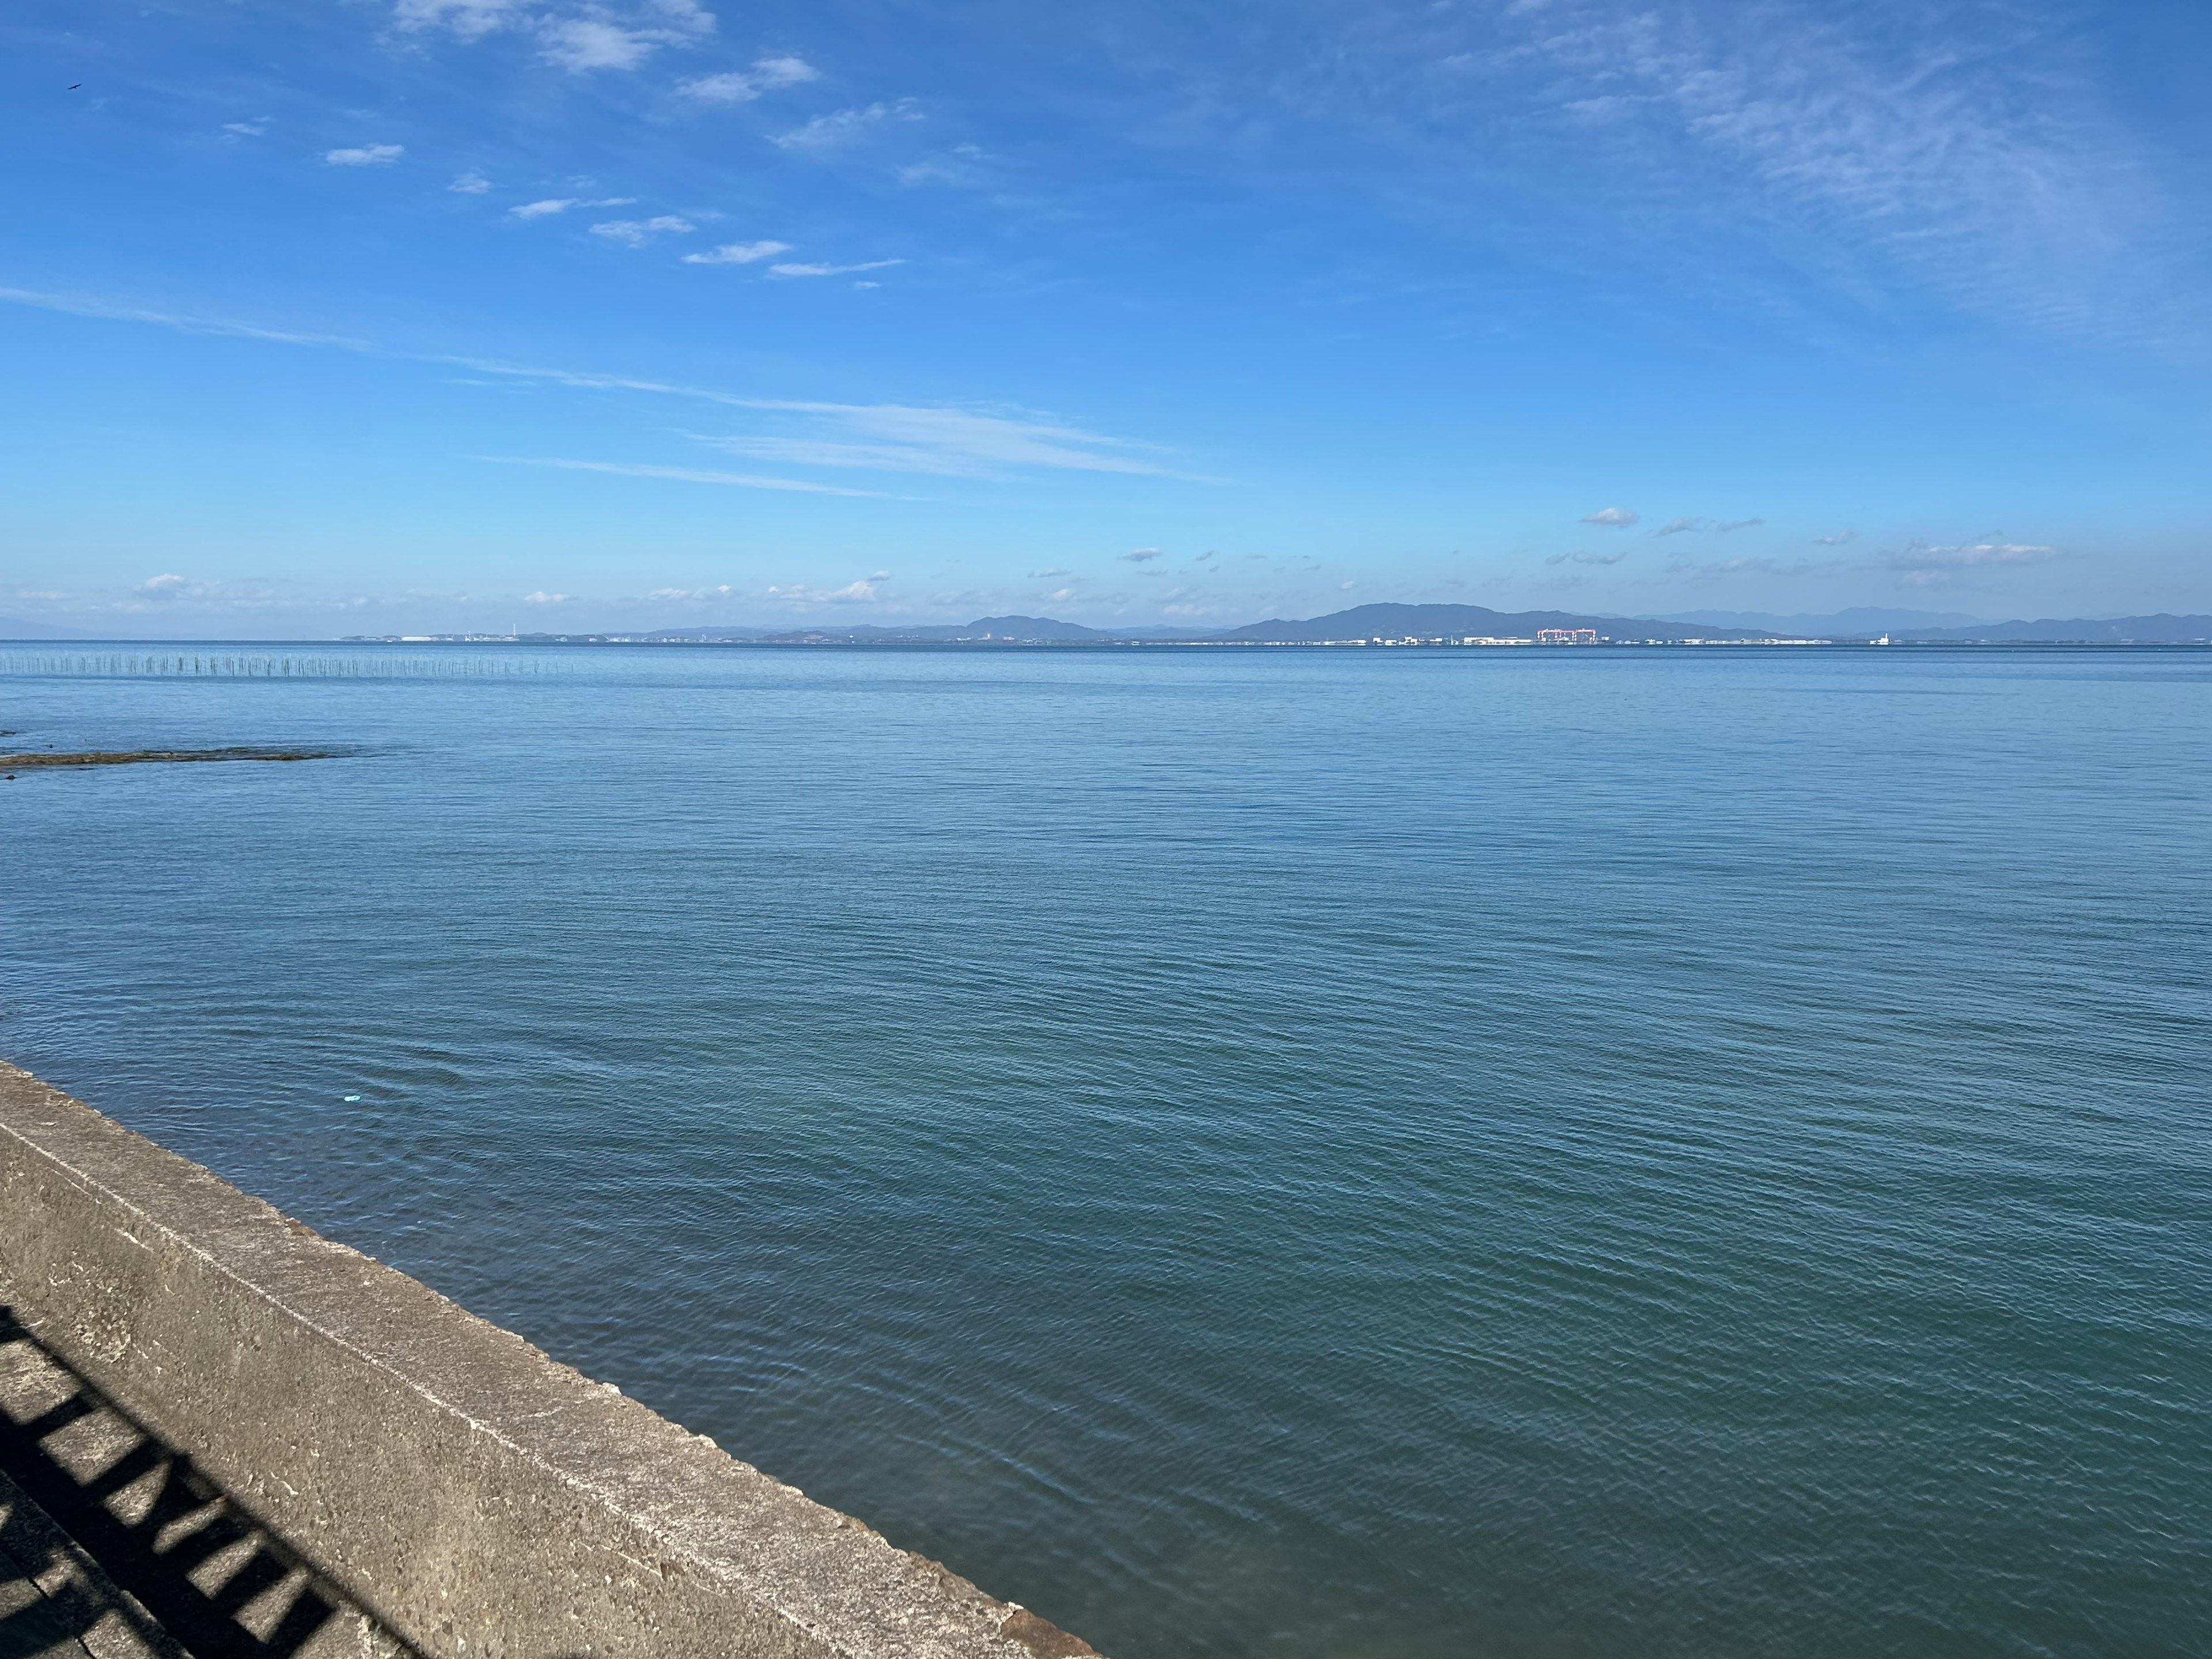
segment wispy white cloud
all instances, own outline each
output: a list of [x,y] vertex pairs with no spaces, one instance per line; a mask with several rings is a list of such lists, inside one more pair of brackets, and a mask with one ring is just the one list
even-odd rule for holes
[[2039,9],[1828,7],[1784,0],[1729,14],[1724,28],[1705,8],[1653,9],[1582,1],[1528,20],[1513,50],[1490,56],[1489,65],[1528,84],[1532,64],[1554,72],[1547,93],[1570,119],[1602,125],[1628,172],[1711,162],[1691,212],[1753,223],[1869,252],[1969,309],[2070,332],[2160,332],[2174,312],[2173,205],[2160,196],[2157,167],[2100,94],[2078,32]]
[[1654,532],[1656,537],[1664,537],[1684,532],[1696,531],[1703,528],[1703,521],[1694,518],[1683,517],[1674,520]]
[[540,589],[523,596],[523,603],[540,605],[568,603],[572,601],[574,596],[565,593],[553,592]]
[[595,209],[633,204],[635,198],[590,199],[573,198],[547,198],[518,205],[508,210],[508,216],[523,221],[561,215],[578,208]]
[[692,222],[678,216],[665,215],[641,221],[615,221],[593,224],[588,228],[592,234],[632,246],[643,246],[659,235],[690,234],[697,228]]
[[1571,562],[1578,565],[1611,566],[1620,562],[1629,556],[1625,550],[1605,554],[1598,554],[1583,551],[1554,554],[1547,556],[1544,562],[1548,566],[1558,566]]
[[1720,523],[1716,527],[1720,533],[1727,533],[1744,529],[1760,526],[1765,522],[1762,518],[1753,517],[1744,520]]
[[684,255],[684,262],[698,264],[750,264],[790,251],[793,245],[774,240],[764,240],[748,243],[726,244],[710,250]]
[[810,263],[785,263],[771,265],[767,274],[771,277],[788,279],[832,276],[891,267],[906,263],[902,258],[888,258],[842,265]]
[[800,480],[688,468],[552,458],[485,456],[476,459],[495,463],[588,471],[646,478],[664,479],[771,490],[856,497],[876,497],[879,492],[840,488]]
[[246,121],[223,124],[222,129],[223,132],[240,137],[258,137],[264,135],[271,122],[271,118],[264,116]]
[[1596,526],[1613,527],[1626,527],[1639,522],[1639,515],[1632,511],[1618,507],[1609,507],[1583,516],[1582,522]]
[[839,605],[872,603],[878,599],[878,587],[889,576],[880,575],[875,578],[857,580],[842,587],[825,590],[799,584],[769,586],[765,591],[765,597],[789,607],[828,604]]
[[[574,388],[679,398],[790,418],[807,429],[797,434],[690,434],[725,453],[802,465],[988,477],[1029,469],[1066,470],[1202,480],[1166,465],[1155,445],[1103,434],[1027,411],[893,404],[865,404],[763,398],[664,380],[460,356],[384,350],[368,341],[176,314],[88,295],[0,287],[0,301],[61,313],[303,346],[339,349],[465,369],[495,380],[535,381]],[[805,482],[598,462],[488,458],[542,465],[838,495],[872,495]]]
[[1934,545],[1914,541],[1901,550],[1884,555],[1882,564],[1899,574],[1899,580],[1911,585],[1929,585],[1945,582],[1959,574],[1991,568],[2041,564],[2062,556],[2061,550],[2051,545],[2001,543],[1983,543],[1958,545]]
[[774,137],[773,142],[788,152],[822,158],[848,149],[897,125],[921,121],[923,118],[916,100],[905,98],[849,108],[817,116],[799,127]]
[[541,32],[543,56],[572,73],[581,74],[600,70],[627,70],[637,67],[664,42],[653,33],[623,27],[597,18],[567,18],[546,23]]
[[98,296],[0,287],[0,301],[67,314],[154,325],[188,333],[246,338],[289,344],[367,352],[375,349],[370,343],[350,337],[275,329],[224,319],[193,317],[132,306]]
[[710,75],[679,83],[677,90],[683,94],[706,103],[734,103],[755,100],[764,93],[819,80],[819,71],[798,57],[784,56],[757,58],[750,70]]
[[528,14],[524,0],[398,0],[394,11],[395,20],[403,30],[420,30],[443,27],[464,39],[475,39],[513,23]]
[[1042,469],[1173,476],[1170,468],[1140,453],[1150,447],[1017,413],[890,404],[866,405],[759,399],[730,399],[749,408],[796,416],[812,430],[798,434],[694,435],[730,453],[789,464],[974,477],[1000,476],[1012,470]]
[[957,187],[975,187],[985,182],[983,164],[987,158],[982,149],[972,143],[959,143],[945,150],[896,167],[895,176],[902,185],[911,186],[941,185]]
[[1164,556],[1164,550],[1157,547],[1147,547],[1130,550],[1116,556],[1122,561],[1141,563],[1157,560]]
[[471,170],[459,176],[447,186],[448,191],[467,195],[482,195],[489,192],[492,187],[491,180]]
[[324,159],[327,165],[356,167],[387,165],[396,162],[404,153],[404,146],[396,143],[380,143],[352,148],[334,149],[325,152]]
[[467,41],[511,28],[536,34],[544,59],[577,75],[635,69],[662,47],[695,45],[714,32],[716,20],[694,0],[647,0],[624,7],[598,0],[566,7],[538,5],[528,0],[396,0],[393,20],[403,31],[421,32],[442,28]]
[[1855,532],[1846,529],[1832,534],[1813,538],[1814,545],[1837,546],[1845,544],[1856,539]]

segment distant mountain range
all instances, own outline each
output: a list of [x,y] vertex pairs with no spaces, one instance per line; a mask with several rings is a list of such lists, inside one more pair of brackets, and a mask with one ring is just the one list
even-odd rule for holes
[[1960,627],[1908,629],[1891,636],[1911,641],[2064,643],[2212,643],[2212,616],[2160,614],[2109,619],[2050,619],[1980,623]]
[[[2135,617],[1950,623],[1954,614],[1858,609],[1826,615],[1784,616],[1735,612],[1729,625],[1702,617],[1642,618],[1552,611],[1504,612],[1468,604],[1370,604],[1310,619],[1272,619],[1225,630],[1180,630],[1159,626],[1114,630],[1022,615],[991,617],[963,625],[823,628],[743,635],[761,642],[1105,642],[1122,641],[1311,643],[1385,640],[1531,639],[1542,629],[1591,629],[1613,641],[1753,641],[1776,638],[1865,641],[1886,635],[1897,642],[2173,643],[2212,641],[2212,617],[2162,615]],[[690,630],[653,637],[741,637],[727,632]],[[1928,625],[1929,617],[1952,625]]]
[[[1370,604],[1310,619],[1271,619],[1228,629],[1181,629],[1163,625],[1109,629],[1024,615],[994,615],[962,624],[819,625],[792,629],[707,627],[680,629],[526,634],[521,639],[581,642],[614,640],[795,644],[1309,643],[1481,639],[1531,640],[1543,629],[1588,629],[1613,641],[1753,641],[1774,639],[1864,641],[1887,635],[1894,643],[2212,644],[2212,616],[2160,614],[2123,617],[1958,622],[1954,614],[1861,607],[1823,615],[1711,611],[1657,619],[1550,611],[1509,612],[1460,604]],[[0,617],[0,639],[34,640],[81,637],[49,626]]]
[[1760,632],[1705,624],[1552,611],[1500,612],[1479,605],[1371,604],[1304,621],[1269,620],[1209,635],[1218,640],[1262,642],[1316,642],[1336,640],[1486,637],[1531,639],[1539,629],[1594,629],[1611,637],[1738,639],[1765,636]]
[[1593,629],[1610,637],[1644,639],[1744,639],[1768,637],[1768,631],[1549,611],[1504,613],[1478,605],[1374,604],[1306,620],[1274,619],[1228,630],[1166,628],[1099,629],[1047,618],[1000,615],[960,625],[818,627],[782,631],[713,629],[656,630],[649,638],[746,641],[766,643],[1003,642],[1007,643],[1206,641],[1261,643],[1298,643],[1382,639],[1533,638],[1537,629]]

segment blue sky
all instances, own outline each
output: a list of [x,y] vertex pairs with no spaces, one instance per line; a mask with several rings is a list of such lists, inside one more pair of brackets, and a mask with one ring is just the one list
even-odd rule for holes
[[1624,612],[1893,605],[1996,617],[2212,610],[2206,503],[2212,10],[2196,4],[1617,4],[1592,0],[848,4],[712,6],[709,0],[26,1],[3,26],[9,236],[0,258],[0,618],[95,632],[241,635],[968,617],[1009,610],[1092,622],[1226,623],[1391,599]]

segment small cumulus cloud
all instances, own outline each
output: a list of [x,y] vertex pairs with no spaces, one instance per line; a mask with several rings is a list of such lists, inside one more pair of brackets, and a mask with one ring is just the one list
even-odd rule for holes
[[1140,563],[1156,560],[1164,556],[1164,550],[1155,547],[1135,549],[1117,556],[1122,561]]
[[1685,517],[1674,520],[1653,533],[1656,536],[1662,537],[1702,529],[1704,524],[1700,520]]
[[813,118],[799,127],[774,137],[772,142],[789,152],[819,157],[842,150],[900,124],[917,122],[923,118],[916,101],[909,98],[834,112]]
[[1617,507],[1609,507],[1583,516],[1582,522],[1593,525],[1611,527],[1626,527],[1639,522],[1639,515],[1632,511]]
[[258,137],[264,135],[272,118],[265,116],[246,121],[224,124],[222,129],[223,132],[240,137]]
[[748,71],[716,74],[679,83],[678,91],[686,96],[708,103],[734,103],[755,100],[765,92],[819,80],[819,71],[799,58],[787,56],[757,59]]
[[404,154],[404,146],[394,143],[384,143],[350,148],[334,149],[326,152],[324,158],[327,165],[347,167],[362,167],[387,165],[394,162]]
[[767,274],[771,277],[782,279],[822,277],[891,267],[906,263],[902,258],[888,258],[843,265],[809,263],[787,263],[771,265]]
[[482,195],[489,192],[492,187],[491,181],[479,173],[469,172],[458,176],[447,187],[450,192],[469,195]]
[[1046,580],[1066,577],[1073,574],[1070,569],[1060,568],[1051,568],[1027,573],[1028,578],[1033,580]]
[[552,592],[541,589],[524,596],[524,602],[535,605],[547,605],[569,602],[573,596],[564,593]]
[[748,243],[726,244],[710,250],[684,255],[684,262],[698,264],[750,264],[791,251],[792,245],[777,240],[764,240]]
[[657,235],[690,234],[697,228],[692,222],[678,216],[668,215],[641,221],[618,221],[597,223],[587,228],[592,234],[630,246],[644,246]]
[[1813,538],[1814,545],[1837,546],[1850,543],[1856,538],[1854,532],[1847,529],[1831,535]]

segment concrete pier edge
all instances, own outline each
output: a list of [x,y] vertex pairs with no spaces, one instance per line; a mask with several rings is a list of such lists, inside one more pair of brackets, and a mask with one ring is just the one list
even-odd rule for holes
[[1090,1645],[763,1474],[405,1276],[309,1228],[20,1069],[0,1061],[0,1297],[40,1345],[169,1445],[391,1633],[425,1654],[530,1659],[642,1655],[825,1659],[1073,1659]]

